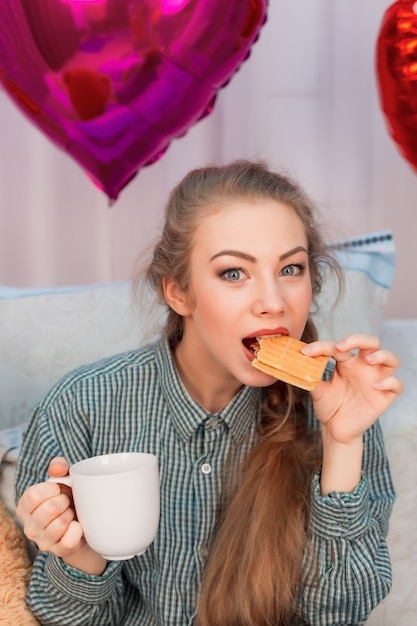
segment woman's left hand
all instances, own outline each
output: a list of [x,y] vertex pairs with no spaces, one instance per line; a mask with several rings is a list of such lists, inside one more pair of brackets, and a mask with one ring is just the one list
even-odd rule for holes
[[347,444],[360,437],[387,409],[403,390],[403,384],[394,374],[399,365],[399,358],[389,351],[380,349],[380,342],[377,337],[361,334],[353,334],[338,342],[326,341],[312,342],[302,352],[312,356],[323,354],[333,357],[336,362],[335,371],[329,381],[321,381],[311,393],[313,399],[315,414],[334,442]]

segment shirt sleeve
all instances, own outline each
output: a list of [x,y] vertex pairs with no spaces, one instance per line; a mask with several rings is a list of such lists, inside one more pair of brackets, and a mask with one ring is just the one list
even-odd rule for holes
[[[124,589],[120,563],[109,563],[103,575],[99,577],[87,575],[67,565],[60,559],[49,553],[40,552],[35,560],[29,585],[27,599],[28,606],[43,626],[61,626],[77,624],[119,624],[124,607]],[[31,485],[44,481],[47,477],[47,468],[52,457],[62,455],[71,463],[77,459],[90,454],[87,432],[88,428],[87,420],[67,395],[65,402],[60,395],[59,402],[53,403],[54,410],[47,410],[41,405],[35,409],[25,434],[16,474],[16,499],[20,498],[24,491]]]
[[309,530],[310,534],[310,544],[305,555],[305,579],[300,596],[300,610],[303,617],[312,626],[356,626],[364,623],[373,609],[390,591],[392,581],[391,566],[386,540],[389,519],[395,496],[380,425],[377,421],[364,435],[364,453],[361,481],[352,493],[333,492],[325,496],[320,496],[320,474],[316,475],[313,481]]
[[40,553],[37,557],[34,564],[27,597],[28,606],[43,626],[72,626],[76,624],[117,624],[121,623],[123,612],[123,586],[120,574],[121,567],[119,563],[111,562],[101,577],[88,575],[66,565],[63,561],[52,554]]

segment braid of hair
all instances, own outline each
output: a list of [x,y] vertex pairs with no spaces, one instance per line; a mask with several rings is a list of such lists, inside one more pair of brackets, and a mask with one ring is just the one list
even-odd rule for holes
[[[265,404],[262,412],[259,441],[245,459],[228,490],[227,504],[222,510],[203,580],[198,609],[197,626],[267,626],[297,623],[298,618],[294,611],[294,600],[302,578],[302,560],[307,541],[307,528],[312,478],[321,461],[321,451],[318,437],[309,432],[306,404],[307,393],[277,381],[265,390]],[[314,335],[314,326],[308,323],[304,337]]]

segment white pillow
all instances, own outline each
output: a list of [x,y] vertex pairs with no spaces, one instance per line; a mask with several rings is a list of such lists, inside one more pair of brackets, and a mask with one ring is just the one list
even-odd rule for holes
[[156,335],[162,314],[162,308],[151,318],[146,301],[140,316],[132,305],[130,283],[110,283],[49,290],[0,288],[0,429],[17,426],[27,421],[34,406],[64,374],[81,365],[121,352],[136,348],[153,339]]
[[341,298],[337,301],[338,289],[334,277],[327,281],[317,303],[317,312],[312,315],[321,339],[340,339],[352,333],[363,333],[380,335],[384,312],[395,269],[395,249],[392,231],[383,231],[351,239],[332,245],[336,252],[337,257],[344,271],[345,283]]

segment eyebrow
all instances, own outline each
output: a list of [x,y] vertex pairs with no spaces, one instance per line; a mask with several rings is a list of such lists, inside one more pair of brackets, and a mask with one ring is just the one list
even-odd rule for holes
[[[227,249],[219,252],[214,255],[210,258],[210,261],[222,256],[231,256],[244,259],[250,262],[254,263],[258,260],[254,256],[237,250],[231,250]],[[298,246],[280,255],[279,260],[281,261],[286,259],[299,252],[305,252],[307,255],[308,253],[307,249],[303,246]]]

